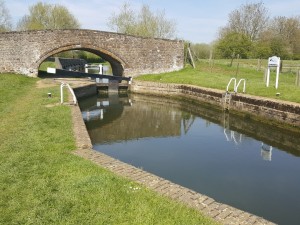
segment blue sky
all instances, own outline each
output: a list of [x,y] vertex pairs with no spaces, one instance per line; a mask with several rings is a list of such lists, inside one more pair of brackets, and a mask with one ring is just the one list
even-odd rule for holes
[[[166,17],[175,21],[177,25],[177,38],[188,40],[194,43],[210,43],[216,39],[219,28],[226,25],[229,13],[234,10],[239,8],[242,4],[251,3],[257,3],[261,0],[209,0],[205,1],[195,0],[178,1],[174,0],[127,0],[133,8],[138,9],[144,4],[149,5],[152,11],[158,11],[165,10]],[[55,4],[65,5],[73,15],[75,15],[81,24],[82,28],[99,30],[110,31],[107,25],[108,18],[112,15],[113,12],[117,13],[124,1],[114,0],[49,0],[44,2]],[[279,16],[300,16],[300,0],[264,0],[264,5],[269,11],[270,17]],[[38,0],[4,0],[13,20],[14,25],[23,15],[28,14],[28,7],[40,1]]]

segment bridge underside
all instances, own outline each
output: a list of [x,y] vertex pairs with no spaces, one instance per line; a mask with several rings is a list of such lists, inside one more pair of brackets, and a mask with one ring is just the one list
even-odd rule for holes
[[78,50],[89,52],[94,54],[100,57],[106,61],[110,63],[112,70],[112,74],[115,76],[123,76],[124,74],[124,62],[120,62],[121,60],[114,56],[110,53],[105,53],[105,51],[101,50],[94,49],[88,48],[74,48],[71,46],[66,46],[55,50],[48,53],[44,56],[38,61],[38,68],[42,62],[48,58],[54,55],[65,51]]

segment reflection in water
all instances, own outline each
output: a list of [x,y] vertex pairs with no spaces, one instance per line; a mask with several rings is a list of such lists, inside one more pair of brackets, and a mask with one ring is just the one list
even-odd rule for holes
[[261,155],[263,159],[267,161],[271,161],[272,159],[272,148],[274,147],[265,144],[263,143],[262,142],[261,149]]
[[[238,133],[234,131],[230,131],[230,130],[224,128],[224,134],[226,138],[227,141],[229,141],[227,142],[232,141],[237,145],[242,143],[242,136],[243,136],[242,134],[238,134]],[[238,135],[238,139],[237,140],[236,135]],[[229,132],[230,134],[230,135],[228,134]]]
[[[103,143],[133,140],[141,138],[182,136],[182,133],[187,134],[195,121],[196,116],[190,112],[184,111],[170,103],[160,103],[156,101],[149,101],[148,97],[135,96],[132,100],[126,93],[120,96],[115,92],[110,94],[103,94],[81,102],[82,114],[88,128],[92,140],[96,143]],[[223,126],[223,132],[227,142],[232,142],[236,145],[243,144],[243,134],[233,129],[239,121],[236,117],[230,121],[230,114],[224,111],[222,114],[223,121],[219,124]],[[297,150],[296,156],[300,154],[298,150],[300,146],[298,142],[293,142],[288,134],[276,132],[276,136],[272,133],[274,135],[269,135],[267,142],[271,143],[279,138],[280,141],[284,140],[286,145]],[[271,161],[272,151],[272,146],[264,143],[266,138],[264,137],[261,148],[260,146],[262,160]],[[206,119],[206,127],[210,126],[211,122]],[[254,137],[259,140],[261,139],[255,136],[256,131],[254,128]],[[268,130],[263,133],[269,133],[273,130]],[[261,126],[258,130],[264,130]],[[235,125],[231,126],[232,122]]]
[[242,143],[242,140],[243,134],[237,132],[232,130],[230,130],[230,114],[225,111],[224,110],[223,117],[223,121],[224,133],[225,137],[228,142],[232,141],[237,145]]
[[83,116],[95,149],[116,158],[196,191],[207,195],[219,201],[266,218],[277,223],[286,224],[297,224],[300,219],[300,182],[298,178],[300,171],[300,141],[299,134],[289,132],[263,124],[252,121],[247,117],[232,115],[204,105],[198,106],[185,102],[179,102],[174,100],[136,95],[124,96],[112,95],[102,95],[80,101]]
[[[117,94],[111,93],[106,96],[98,97],[96,106],[93,105],[83,110],[82,114],[88,128],[91,139],[97,143],[110,143],[124,141],[135,140],[141,138],[179,136],[181,135],[181,121],[182,113],[177,109],[170,107],[171,108],[160,107],[155,104],[148,103],[148,105],[136,100],[132,100],[126,96],[120,98]],[[193,116],[186,114],[183,120],[184,131],[187,132],[193,121]]]

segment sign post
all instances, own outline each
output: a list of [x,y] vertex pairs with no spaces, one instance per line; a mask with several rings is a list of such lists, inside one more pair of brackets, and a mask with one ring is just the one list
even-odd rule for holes
[[274,56],[273,56],[268,59],[268,69],[267,73],[266,86],[269,87],[270,75],[270,68],[272,67],[276,67],[276,80],[275,87],[277,90],[279,81],[280,64],[280,57]]

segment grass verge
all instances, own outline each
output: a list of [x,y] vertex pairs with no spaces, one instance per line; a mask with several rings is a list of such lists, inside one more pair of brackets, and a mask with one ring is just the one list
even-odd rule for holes
[[[10,74],[1,74],[0,79],[0,119],[1,123],[0,130],[0,224],[216,224],[209,219],[204,217],[197,211],[158,195],[153,192],[125,179],[119,177],[106,170],[70,153],[76,147],[73,135],[70,108],[66,106],[54,106],[59,100],[59,87],[44,88],[40,89],[36,88],[36,79]],[[53,98],[47,98],[47,92],[52,92]]]
[[[238,82],[242,78],[246,80],[246,93],[252,95],[259,96],[300,103],[300,87],[295,85],[296,78],[296,74],[287,72],[280,74],[278,89],[275,89],[275,72],[272,72],[270,78],[270,87],[266,88],[264,80],[264,74],[263,70],[257,71],[253,61],[240,60],[238,68],[236,62],[231,68],[223,61],[219,60],[212,66],[206,61],[197,62],[196,69],[189,66],[179,71],[169,73],[157,74],[152,74],[140,76],[135,79],[139,80],[169,83],[173,83],[186,84],[217,89],[226,91],[226,87],[231,77],[236,77]],[[238,92],[242,92],[242,83],[239,87]],[[233,85],[230,86],[230,91],[233,91]],[[280,92],[280,96],[276,94]]]

